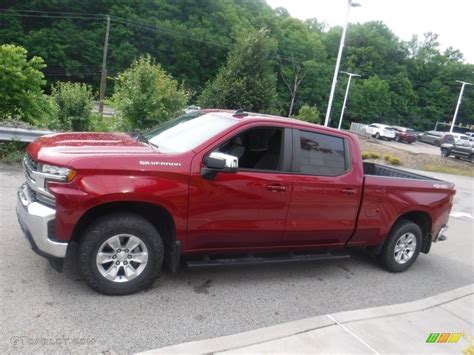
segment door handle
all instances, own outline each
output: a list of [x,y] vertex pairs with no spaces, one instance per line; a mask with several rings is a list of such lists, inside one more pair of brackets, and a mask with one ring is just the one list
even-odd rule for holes
[[283,192],[287,190],[287,187],[282,185],[267,185],[266,189],[271,191],[278,192]]
[[349,188],[345,188],[341,190],[341,192],[347,195],[354,195],[356,194],[356,190],[354,189]]

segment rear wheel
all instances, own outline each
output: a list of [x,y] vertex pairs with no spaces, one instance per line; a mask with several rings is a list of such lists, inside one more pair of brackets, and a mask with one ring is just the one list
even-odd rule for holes
[[89,286],[100,293],[111,295],[124,295],[134,293],[150,286],[156,278],[162,266],[164,255],[164,247],[161,237],[153,225],[143,218],[137,215],[129,213],[117,213],[100,218],[85,232],[79,246],[79,269]]
[[454,155],[455,159],[460,159],[460,156],[455,156]]
[[408,269],[416,260],[420,252],[422,241],[422,233],[420,227],[411,221],[402,219],[395,224],[387,238],[378,259],[383,267],[392,272],[402,272]]
[[380,134],[377,132],[375,135],[376,140],[377,139],[380,139]]
[[448,149],[444,148],[442,148],[441,151],[441,156],[446,157],[450,156],[449,155],[449,153]]
[[400,137],[397,135],[395,138],[396,143],[397,142],[400,142]]
[[434,140],[434,145],[438,147],[440,146],[440,142],[436,140],[435,142]]
[[470,160],[473,165],[474,163],[474,154],[470,156]]

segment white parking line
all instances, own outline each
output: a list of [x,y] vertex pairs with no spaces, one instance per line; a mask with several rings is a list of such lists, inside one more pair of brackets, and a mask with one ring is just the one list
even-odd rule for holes
[[452,211],[450,214],[451,217],[459,218],[464,217],[472,219],[474,219],[474,218],[470,213],[462,212]]

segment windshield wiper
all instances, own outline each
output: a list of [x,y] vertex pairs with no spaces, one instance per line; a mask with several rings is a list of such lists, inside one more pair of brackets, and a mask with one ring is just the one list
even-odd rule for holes
[[160,148],[159,147],[158,145],[151,142],[147,139],[143,133],[139,132],[137,133],[132,133],[130,134],[132,138],[134,138],[143,143],[145,143],[156,149]]

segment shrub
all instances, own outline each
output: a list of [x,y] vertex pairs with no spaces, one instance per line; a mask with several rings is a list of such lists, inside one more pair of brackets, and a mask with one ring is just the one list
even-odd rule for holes
[[320,117],[320,113],[318,109],[314,106],[304,105],[299,109],[297,116],[296,114],[296,118],[305,121],[317,124],[320,124],[321,120]]
[[361,152],[361,156],[363,160],[365,160],[369,158],[370,158],[370,153],[368,152]]
[[391,157],[388,161],[390,164],[395,165],[401,165],[401,160],[399,158],[395,157]]
[[380,155],[378,153],[369,151],[364,151],[366,152],[361,152],[361,155],[363,160],[368,159],[379,159],[380,157]]
[[188,101],[189,93],[178,87],[178,83],[158,64],[153,61],[150,56],[145,56],[134,62],[131,67],[119,75],[111,101],[118,110],[122,119],[123,117],[125,127],[131,130],[143,130],[173,118],[182,111]]
[[391,155],[387,154],[384,155],[384,160],[387,161],[388,161],[393,157]]
[[66,82],[59,82],[53,88],[52,94],[57,110],[57,119],[60,126],[59,128],[63,130],[83,131],[87,131],[90,129],[93,103],[92,89],[86,84]]
[[29,143],[25,143],[13,140],[9,142],[0,142],[0,161],[6,163],[10,163],[19,162],[23,159],[25,149],[28,144]]

